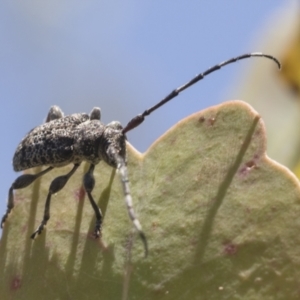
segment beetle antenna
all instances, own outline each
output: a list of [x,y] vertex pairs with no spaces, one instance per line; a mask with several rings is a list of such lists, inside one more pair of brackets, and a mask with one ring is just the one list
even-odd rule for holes
[[174,90],[162,100],[152,107],[146,110],[141,114],[140,114],[135,117],[123,128],[122,133],[124,134],[129,131],[140,125],[144,121],[145,117],[149,115],[154,111],[163,105],[177,96],[184,90],[201,80],[206,76],[211,73],[222,68],[224,66],[235,62],[244,59],[252,57],[262,57],[270,59],[274,61],[277,65],[280,70],[281,66],[280,62],[273,56],[265,54],[258,52],[253,52],[235,57],[221,63],[210,68],[204,72],[196,76],[185,84],[179,87]]
[[145,257],[146,258],[148,254],[148,245],[146,237],[142,229],[142,227],[138,219],[137,218],[133,208],[132,199],[130,191],[128,175],[125,159],[120,156],[116,154],[115,158],[117,162],[117,169],[120,176],[121,181],[124,194],[125,198],[125,201],[129,216],[136,229],[137,230],[142,241],[144,245]]

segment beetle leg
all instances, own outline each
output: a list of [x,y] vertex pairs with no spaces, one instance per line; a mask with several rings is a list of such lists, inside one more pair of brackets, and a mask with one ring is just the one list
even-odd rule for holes
[[51,184],[49,188],[48,196],[47,197],[45,206],[43,219],[39,226],[36,230],[31,236],[33,240],[37,234],[41,234],[41,233],[50,217],[50,208],[51,196],[61,190],[65,185],[71,176],[72,176],[79,166],[79,164],[75,164],[70,172],[65,175],[60,176],[54,179]]
[[96,222],[95,226],[94,235],[98,239],[101,235],[101,230],[102,220],[103,218],[102,213],[100,209],[95,202],[91,194],[95,184],[95,181],[93,173],[95,166],[96,165],[91,164],[89,169],[88,171],[84,176],[83,181],[84,187],[88,196],[90,202],[94,210],[96,217]]
[[39,177],[52,170],[54,168],[52,167],[48,167],[48,168],[36,174],[24,174],[20,176],[14,181],[9,190],[8,200],[7,204],[7,208],[6,212],[2,218],[1,223],[1,228],[3,228],[5,222],[9,214],[13,208],[14,206],[14,201],[13,190],[17,189],[21,189],[26,187],[29,185]]

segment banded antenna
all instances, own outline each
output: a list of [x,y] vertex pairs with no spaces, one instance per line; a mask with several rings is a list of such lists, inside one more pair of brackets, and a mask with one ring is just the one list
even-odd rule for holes
[[197,75],[192,79],[185,84],[175,89],[158,103],[152,107],[146,110],[141,114],[138,115],[129,121],[127,125],[123,129],[122,131],[124,134],[138,126],[144,121],[145,117],[149,115],[154,111],[163,105],[177,96],[183,91],[199,81],[209,74],[220,69],[226,65],[236,62],[240,60],[249,58],[254,57],[262,57],[270,59],[274,61],[277,65],[279,69],[281,69],[281,65],[279,61],[274,57],[270,55],[265,54],[258,52],[254,52],[252,53],[244,54],[234,58],[227,60],[208,69],[202,73]]

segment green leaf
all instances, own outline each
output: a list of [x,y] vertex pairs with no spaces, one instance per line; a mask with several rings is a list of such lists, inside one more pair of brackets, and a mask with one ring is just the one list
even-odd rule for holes
[[50,182],[57,176],[67,173],[71,167],[59,168],[47,174],[28,188],[15,192],[16,205],[5,224],[0,247],[0,265],[1,275],[0,294],[2,299],[181,299],[299,299],[300,257],[300,188],[298,180],[292,173],[266,156],[266,143],[264,125],[258,114],[247,104],[235,100],[194,114],[180,122],[159,139],[145,154],[140,154],[128,144],[128,168],[134,206],[148,239],[149,255],[145,260],[142,243],[133,229],[125,208],[121,185],[114,170],[101,163],[97,166],[95,174],[96,184],[93,194],[104,214],[103,237],[100,242],[91,237],[95,220],[91,206],[85,198],[80,182],[87,165],[78,170],[63,190],[53,197],[51,205],[51,217],[45,230],[35,241],[30,241],[30,235],[42,219],[44,204]]

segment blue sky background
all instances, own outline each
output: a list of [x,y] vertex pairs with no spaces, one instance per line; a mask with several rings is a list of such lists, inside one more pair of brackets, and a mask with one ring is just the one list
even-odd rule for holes
[[[1,138],[0,199],[0,216],[4,213],[8,190],[11,184],[18,175],[13,171],[11,163],[13,154],[19,142],[30,129],[42,123],[51,105],[58,104],[67,115],[76,112],[89,112],[95,106],[100,106],[102,110],[102,121],[106,123],[117,119],[124,125],[134,116],[157,102],[172,90],[211,66],[224,60],[247,52],[258,51],[256,40],[260,37],[272,17],[291,1],[284,0],[242,1],[238,0],[208,1],[201,0],[179,1],[73,1],[12,1],[2,0],[0,6],[0,80],[1,102],[0,134]],[[228,92],[243,71],[251,64],[259,63],[260,59],[253,59],[232,65],[211,75],[153,114],[138,128],[128,134],[128,140],[142,153],[163,133],[178,121],[192,113],[212,105],[228,100]],[[239,95],[230,90],[232,99],[239,99]]]

